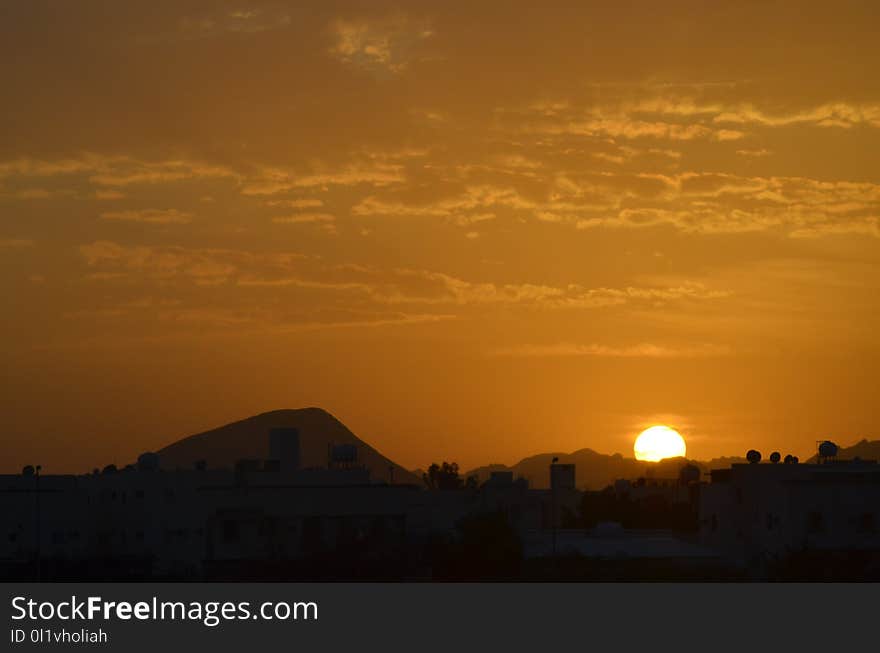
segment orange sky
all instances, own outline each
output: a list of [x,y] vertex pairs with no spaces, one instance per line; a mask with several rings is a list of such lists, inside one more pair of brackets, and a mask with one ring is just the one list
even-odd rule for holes
[[740,454],[751,447],[809,455],[817,439],[877,438],[877,371],[880,366],[880,52],[877,3],[609,3],[603,8],[512,2],[426,3],[242,2],[4,3],[0,25],[0,285],[6,305],[0,328],[2,472],[35,462],[56,473],[124,461],[183,435],[274,408],[321,405],[388,456],[409,468],[451,458],[466,468],[546,451],[584,448],[629,454],[637,431],[654,422],[670,423],[685,435],[692,458]]

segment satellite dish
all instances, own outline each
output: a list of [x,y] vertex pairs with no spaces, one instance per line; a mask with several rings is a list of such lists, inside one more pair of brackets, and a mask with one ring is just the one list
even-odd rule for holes
[[759,451],[752,449],[747,452],[746,457],[747,461],[751,464],[756,464],[760,462],[762,458],[761,454]]
[[775,451],[770,454],[770,460],[773,464],[777,464],[779,463],[781,459],[781,454],[777,451]]
[[818,452],[820,457],[825,458],[833,458],[837,456],[838,452],[838,446],[834,443],[828,440],[822,442],[819,446]]
[[791,464],[793,461],[793,456],[789,454],[785,456],[784,461],[783,459],[784,464]]

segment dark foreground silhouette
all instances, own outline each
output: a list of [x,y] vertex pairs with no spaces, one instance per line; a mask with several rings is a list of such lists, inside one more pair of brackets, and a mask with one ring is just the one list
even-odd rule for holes
[[[594,581],[880,580],[880,465],[861,458],[845,459],[837,446],[825,441],[809,464],[774,452],[766,463],[758,451],[748,451],[746,461],[706,471],[699,465],[678,458],[645,468],[640,476],[618,478],[598,491],[579,486],[576,465],[552,458],[546,466],[547,487],[535,487],[509,470],[494,470],[485,478],[461,474],[455,462],[430,463],[420,477],[392,464],[322,410],[271,412],[184,440],[119,469],[112,464],[86,475],[45,475],[39,467],[24,466],[21,474],[0,476],[0,578],[7,580],[67,580]],[[193,456],[212,452],[221,463]],[[242,450],[251,456],[229,461]]]

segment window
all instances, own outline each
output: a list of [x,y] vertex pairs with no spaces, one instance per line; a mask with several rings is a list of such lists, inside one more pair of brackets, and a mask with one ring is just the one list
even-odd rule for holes
[[874,534],[876,531],[874,514],[870,512],[860,514],[858,521],[858,531],[862,534]]

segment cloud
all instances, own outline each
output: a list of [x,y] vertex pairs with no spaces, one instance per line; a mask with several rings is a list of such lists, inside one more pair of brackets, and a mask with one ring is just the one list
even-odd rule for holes
[[226,34],[253,34],[288,27],[292,22],[291,15],[282,7],[274,7],[270,6],[252,7],[231,9],[195,16],[183,16],[178,20],[176,32],[163,34],[163,38],[172,40],[217,37]]
[[462,193],[457,196],[422,204],[407,203],[397,200],[386,200],[373,196],[368,196],[352,207],[352,214],[361,216],[382,215],[389,216],[442,217],[468,220],[478,215],[487,215],[483,212],[472,214],[470,212],[496,206],[524,209],[535,208],[535,203],[522,197],[520,193],[513,188],[488,185],[473,185],[466,187]]
[[167,286],[172,283],[203,285],[231,284],[238,287],[293,288],[331,294],[348,294],[347,305],[402,306],[446,305],[466,307],[517,306],[527,309],[570,310],[594,309],[628,305],[647,308],[664,306],[671,303],[712,301],[730,296],[728,292],[691,282],[662,286],[587,287],[579,284],[553,285],[537,283],[500,283],[488,281],[472,281],[441,272],[404,268],[386,270],[360,266],[328,266],[315,259],[296,254],[219,249],[172,247],[126,246],[110,241],[96,241],[79,247],[79,252],[88,266],[94,270],[90,278],[95,280],[152,282]]
[[828,181],[804,177],[750,176],[721,172],[658,172],[598,171],[588,170],[556,172],[545,176],[536,190],[531,186],[482,183],[446,184],[437,187],[454,189],[451,194],[417,202],[402,198],[403,193],[397,188],[363,197],[351,207],[352,216],[438,218],[465,228],[491,215],[496,219],[511,218],[571,226],[580,230],[597,229],[649,228],[666,225],[686,233],[709,234],[764,232],[831,234],[844,232],[874,235],[873,219],[880,214],[880,184],[868,182]]
[[793,238],[818,238],[826,236],[841,235],[865,235],[880,238],[880,218],[873,216],[857,221],[815,224],[796,229],[789,234]]
[[330,28],[334,41],[329,53],[343,63],[376,72],[395,74],[403,72],[410,63],[413,50],[423,41],[431,37],[433,32],[426,22],[413,20],[402,15],[382,20],[352,19],[341,19],[334,22]]
[[126,197],[125,193],[115,190],[107,190],[99,189],[95,191],[95,198],[99,200],[113,200],[122,199]]
[[[569,99],[547,100],[529,104],[522,108],[498,108],[495,113],[500,119],[499,128],[517,134],[533,134],[553,136],[578,136],[629,140],[650,139],[683,142],[706,140],[725,142],[742,140],[749,135],[744,129],[768,129],[793,126],[848,129],[857,126],[880,127],[880,103],[830,102],[815,106],[775,112],[749,103],[729,100],[729,89],[707,87],[702,89],[703,95],[716,95],[715,100],[671,93],[653,84],[626,88],[610,86],[602,89],[601,99],[590,102],[576,102]],[[628,158],[622,153],[597,152],[594,157],[619,165]]]
[[328,213],[300,213],[291,215],[274,217],[272,221],[279,224],[286,224],[331,223],[335,221],[335,216]]
[[126,159],[111,160],[106,162],[89,177],[90,181],[99,186],[122,187],[133,185],[165,183],[196,179],[221,178],[234,178],[238,176],[228,167],[197,162],[176,160],[153,162],[134,161]]
[[862,124],[880,128],[880,103],[828,102],[810,107],[786,111],[771,111],[748,102],[728,101],[700,101],[694,97],[667,95],[621,104],[624,112],[638,114],[650,114],[691,118],[711,118],[713,123],[723,124],[752,125],[767,127],[779,127],[799,124],[823,127],[838,127],[847,128]]
[[114,211],[101,213],[100,217],[105,220],[159,224],[185,224],[190,222],[192,218],[192,214],[174,209],[142,209],[138,210],[132,210]]
[[880,104],[873,103],[863,104],[854,104],[843,102],[832,102],[801,110],[787,113],[771,113],[749,104],[739,104],[725,109],[713,118],[715,123],[753,124],[765,127],[782,127],[801,124],[823,127],[837,127],[846,129],[860,125],[880,127]]
[[375,293],[375,287],[369,283],[359,282],[333,282],[312,280],[292,277],[267,279],[263,278],[245,277],[237,280],[237,285],[243,287],[295,287],[307,289],[342,291],[359,291],[369,294]]
[[266,205],[274,207],[301,208],[316,208],[321,207],[325,204],[322,200],[314,198],[299,198],[301,199],[283,200],[267,200]]
[[524,131],[553,135],[605,136],[630,139],[648,138],[678,141],[688,141],[696,139],[715,138],[723,140],[722,133],[727,134],[730,130],[719,130],[700,124],[683,124],[659,121],[647,121],[621,117],[623,118],[598,118],[586,120],[562,122],[545,122],[526,127]]
[[0,162],[0,178],[18,177],[31,178],[86,176],[92,184],[104,187],[121,187],[138,184],[152,184],[211,178],[236,178],[237,174],[227,167],[196,161],[180,159],[157,160],[149,161],[126,156],[111,156],[87,153],[79,156],[52,160],[30,158],[26,157]]
[[88,172],[96,169],[100,157],[88,156],[82,159],[70,158],[51,161],[28,158],[20,158],[3,162],[0,162],[0,178],[19,176],[24,177],[48,177],[60,175],[67,175]]
[[184,281],[202,285],[214,285],[227,282],[245,273],[259,270],[264,272],[279,271],[289,271],[298,262],[304,259],[304,255],[293,253],[256,253],[243,250],[173,247],[127,246],[110,241],[102,240],[79,246],[79,252],[89,267],[99,268],[99,276],[94,278],[114,279],[137,278],[159,282]]
[[638,358],[652,358],[665,359],[724,356],[732,353],[728,347],[715,345],[708,345],[676,347],[663,346],[647,343],[630,346],[619,347],[593,343],[587,344],[558,343],[546,345],[522,345],[494,350],[493,355],[508,357],[545,358],[566,357]]
[[367,185],[379,187],[405,182],[404,167],[399,164],[373,160],[365,162],[355,163],[336,169],[316,170],[306,173],[300,173],[280,168],[264,168],[255,175],[246,179],[240,191],[245,195],[273,195],[303,188],[316,189],[334,186],[348,186]]
[[[315,163],[305,170],[273,166],[242,166],[239,171],[225,165],[187,159],[143,160],[127,156],[107,156],[89,153],[78,157],[53,160],[22,158],[0,162],[0,179],[11,178],[31,179],[38,178],[61,178],[72,184],[88,184],[99,187],[93,192],[98,199],[118,199],[124,196],[120,190],[130,186],[163,184],[222,179],[236,183],[242,195],[274,195],[300,189],[325,190],[330,187],[367,185],[379,188],[405,182],[405,169],[400,160],[409,157],[423,155],[424,151],[408,150],[393,152],[358,153],[350,163],[334,167]],[[323,205],[322,200],[310,198],[279,199],[277,206],[287,205],[293,208],[315,207]]]
[[335,235],[338,231],[335,223],[336,219],[334,215],[327,213],[310,213],[306,212],[291,215],[274,217],[271,222],[278,224],[285,224],[296,225],[307,224],[319,226],[321,230],[330,235]]
[[[421,270],[397,269],[396,273],[401,279],[391,286],[375,286],[371,293],[376,301],[392,304],[405,304],[516,305],[527,307],[550,309],[591,309],[632,304],[651,306],[661,306],[671,302],[712,300],[727,297],[729,292],[708,289],[698,283],[690,283],[672,287],[659,287],[588,288],[578,284],[559,286],[530,283],[513,283],[473,282],[444,273]],[[408,279],[414,283],[404,283]]]
[[736,150],[736,154],[740,156],[752,158],[757,158],[770,156],[772,153],[771,151],[763,148],[759,148],[757,149],[742,149]]

